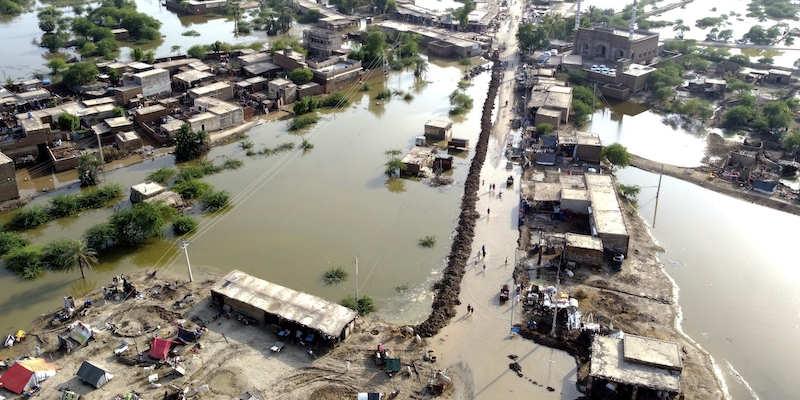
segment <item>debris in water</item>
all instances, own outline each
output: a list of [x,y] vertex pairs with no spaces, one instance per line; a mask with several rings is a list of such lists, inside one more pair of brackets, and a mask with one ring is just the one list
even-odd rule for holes
[[546,388],[546,389],[551,392],[554,392],[555,390],[555,389],[549,386]]
[[508,358],[513,360],[517,360],[519,357],[516,355],[510,354],[512,355],[508,355]]

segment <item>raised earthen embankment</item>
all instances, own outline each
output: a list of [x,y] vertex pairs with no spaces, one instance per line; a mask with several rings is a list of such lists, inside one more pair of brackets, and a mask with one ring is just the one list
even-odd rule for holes
[[459,297],[462,279],[466,270],[467,262],[472,252],[472,243],[475,232],[475,225],[479,215],[476,206],[479,198],[477,193],[479,188],[481,170],[486,158],[489,140],[492,129],[492,117],[495,101],[503,75],[503,70],[496,62],[493,69],[487,96],[483,108],[481,120],[481,131],[465,184],[458,224],[456,228],[456,232],[443,274],[441,279],[434,284],[435,295],[432,304],[432,310],[428,318],[416,327],[416,331],[423,337],[431,337],[437,334],[456,314],[456,307],[459,303]]
[[709,178],[711,171],[710,167],[705,167],[690,168],[664,164],[643,158],[635,155],[631,155],[631,166],[653,173],[661,173],[663,166],[663,174],[678,179],[698,185],[710,190],[766,207],[793,214],[800,215],[800,204],[794,203],[790,201],[781,199],[775,196],[770,196],[742,188],[729,181],[719,178]]

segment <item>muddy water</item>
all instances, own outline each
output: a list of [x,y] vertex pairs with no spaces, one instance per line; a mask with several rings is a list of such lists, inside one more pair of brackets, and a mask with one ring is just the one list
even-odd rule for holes
[[[794,384],[797,374],[797,359],[800,349],[797,338],[800,333],[800,273],[797,269],[796,241],[791,228],[800,224],[800,217],[765,208],[709,191],[694,185],[665,176],[662,183],[655,229],[651,232],[666,251],[660,259],[680,289],[679,300],[684,317],[681,323],[684,331],[712,355],[721,369],[731,396],[735,399],[769,399],[796,398]],[[641,185],[639,214],[652,226],[658,175],[628,168],[617,173],[621,183]]]
[[[233,44],[250,43],[257,40],[267,42],[274,40],[275,36],[269,37],[262,31],[254,31],[246,35],[235,35],[233,18],[224,16],[186,15],[180,16],[160,5],[160,0],[141,0],[136,2],[138,11],[148,14],[162,22],[161,33],[163,38],[138,47],[147,50],[154,50],[157,57],[166,57],[177,53],[171,50],[173,46],[180,46],[179,53],[184,53],[193,45],[211,44],[217,40]],[[43,33],[38,27],[38,22],[35,10],[44,6],[37,3],[33,10],[14,17],[7,17],[0,19],[0,31],[3,35],[5,42],[0,51],[0,68],[6,77],[21,78],[29,78],[32,72],[37,71],[47,72],[46,62],[47,50],[31,43],[33,39],[40,40]],[[137,45],[127,42],[119,42],[122,47],[119,56],[120,60],[129,60],[129,50]],[[295,24],[286,35],[296,38],[302,38],[302,31],[309,25]],[[61,8],[65,16],[74,16],[70,6]],[[197,31],[201,36],[182,36],[182,33],[191,30]]]
[[[243,169],[205,178],[209,182],[234,194],[234,208],[216,217],[192,212],[200,221],[200,232],[189,238],[192,242],[189,250],[193,268],[221,273],[237,268],[266,279],[336,301],[355,291],[353,258],[359,256],[359,292],[376,298],[381,317],[393,322],[417,322],[429,311],[428,289],[443,262],[459,210],[458,206],[471,153],[455,154],[454,187],[431,188],[416,179],[387,179],[383,172],[387,149],[408,150],[428,119],[448,119],[447,95],[455,89],[461,69],[430,63],[427,84],[417,84],[411,72],[390,75],[390,88],[409,90],[416,98],[409,102],[397,97],[381,106],[371,99],[382,84],[374,81],[373,92],[352,91],[353,104],[347,110],[324,114],[322,122],[296,136],[287,132],[287,121],[266,122],[247,133],[258,149],[290,141],[298,144],[303,134],[316,145],[308,152],[297,151],[268,158],[247,158],[236,142],[213,149],[208,158],[234,157],[245,161]],[[33,317],[60,304],[61,295],[79,294],[108,282],[114,273],[155,268],[170,275],[185,278],[185,261],[174,245],[171,235],[141,247],[124,247],[104,257],[83,285],[76,274],[47,274],[40,280],[25,283],[0,270],[1,305],[0,332],[27,327]],[[57,220],[23,234],[38,244],[59,237],[78,238],[89,227],[106,219],[112,209],[85,212],[83,216]],[[142,181],[148,172],[174,162],[168,156],[107,173],[107,180],[127,187]],[[480,106],[455,121],[454,136],[477,140]],[[324,271],[333,266],[342,266],[352,272],[348,280],[338,286],[326,287],[320,282]],[[468,90],[477,105],[483,103],[489,76],[483,73]],[[417,241],[427,235],[437,236],[437,245],[431,250],[418,246]],[[408,282],[410,289],[401,294],[394,289]],[[47,201],[53,193],[36,199],[39,204]],[[63,175],[44,179],[69,180]]]
[[599,135],[603,144],[620,143],[627,147],[628,151],[645,158],[675,165],[691,167],[700,165],[705,154],[706,140],[704,131],[687,130],[680,126],[672,126],[664,123],[664,117],[648,110],[645,106],[631,102],[624,102],[610,107],[600,108],[592,117],[591,121],[585,125],[582,129]]

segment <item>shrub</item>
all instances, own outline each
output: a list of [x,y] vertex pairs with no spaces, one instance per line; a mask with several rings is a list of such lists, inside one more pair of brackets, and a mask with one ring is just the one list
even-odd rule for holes
[[64,238],[60,238],[52,241],[45,245],[42,251],[42,258],[41,256],[42,267],[47,269],[59,271],[65,269],[66,265],[64,261],[64,255],[70,252],[72,248],[72,240]]
[[26,238],[19,236],[12,232],[0,232],[0,255],[3,255],[14,249],[24,247],[29,245],[30,243]]
[[312,96],[305,96],[299,101],[295,102],[293,109],[294,114],[299,116],[311,112],[315,111],[321,105],[318,99]]
[[390,99],[392,96],[392,90],[388,88],[385,89],[378,92],[375,98],[377,100]]
[[362,87],[362,91],[370,91],[372,89],[370,84],[367,82],[365,82]]
[[35,205],[13,213],[7,225],[13,229],[29,229],[45,223],[49,221],[51,217],[46,208],[40,205]]
[[307,115],[300,117],[296,117],[290,122],[289,126],[289,130],[292,131],[301,129],[309,125],[311,125],[319,121],[320,117],[317,115]]
[[177,173],[176,169],[171,167],[166,166],[158,169],[152,172],[147,175],[146,179],[163,184],[165,184]]
[[313,73],[311,70],[304,68],[297,68],[289,73],[288,78],[290,80],[297,85],[302,85],[306,83],[310,82],[313,77]]
[[84,238],[86,241],[88,247],[93,249],[98,252],[106,249],[116,244],[117,240],[117,236],[115,232],[115,227],[110,223],[103,223],[97,224],[91,227],[84,232]]
[[360,315],[366,315],[376,310],[374,299],[369,296],[362,296],[356,301],[355,296],[349,295],[340,302],[341,305],[351,309],[359,312]]
[[347,280],[349,273],[345,269],[340,266],[328,269],[325,273],[323,280],[326,285],[334,285]]
[[40,247],[28,245],[30,246],[15,248],[8,252],[4,257],[6,269],[24,279],[33,279],[41,275],[43,271],[41,259],[42,251]]
[[172,191],[180,194],[183,198],[187,200],[199,198],[206,192],[212,189],[212,187],[209,183],[203,182],[197,179],[187,179],[175,184],[172,188]]
[[184,215],[177,218],[173,221],[172,226],[173,232],[177,235],[183,235],[192,231],[198,226],[198,222],[193,218],[189,216]]
[[631,157],[626,148],[626,147],[618,143],[614,143],[610,145],[602,148],[600,155],[601,159],[606,159],[613,164],[620,167],[626,167],[630,165]]
[[201,207],[203,211],[210,212],[214,212],[221,209],[229,204],[231,196],[229,192],[223,190],[219,191],[209,190],[202,195],[200,199]]
[[335,92],[322,99],[320,103],[322,107],[331,108],[336,108],[345,107],[349,105],[350,103],[346,95],[340,92]]
[[419,240],[419,245],[423,247],[429,248],[433,248],[435,246],[436,242],[436,237],[434,236],[427,236]]
[[308,139],[304,138],[303,138],[299,146],[301,149],[306,150],[310,150],[314,148],[314,144],[309,141]]
[[80,211],[80,197],[74,194],[60,194],[51,199],[50,203],[49,212],[53,218],[59,218],[72,215]]
[[227,158],[221,167],[225,170],[235,170],[240,168],[243,166],[244,162],[240,160],[237,159]]
[[540,134],[545,135],[553,131],[554,127],[550,124],[546,123],[541,123],[543,124],[536,125],[536,131]]
[[254,147],[254,143],[252,141],[245,139],[243,139],[239,141],[240,147],[243,150],[248,150],[253,148]]

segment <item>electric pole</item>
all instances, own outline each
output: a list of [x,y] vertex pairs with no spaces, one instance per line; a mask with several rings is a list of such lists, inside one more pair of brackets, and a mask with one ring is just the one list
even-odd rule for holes
[[188,271],[189,277],[189,281],[193,283],[193,276],[192,272],[189,258],[188,253],[188,245],[192,242],[181,240],[177,241],[181,246],[181,248],[184,252],[187,264]]
[[358,277],[358,258],[357,256],[354,260],[355,266],[355,288],[356,304],[358,304],[359,295],[358,294],[358,286],[359,282]]
[[654,213],[653,224],[653,228],[655,228],[658,203],[660,191],[661,183],[663,176],[664,165],[662,163],[661,171],[659,179],[658,187],[656,197]]

